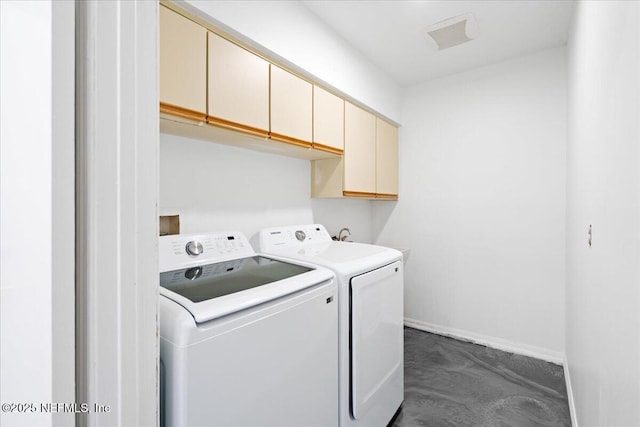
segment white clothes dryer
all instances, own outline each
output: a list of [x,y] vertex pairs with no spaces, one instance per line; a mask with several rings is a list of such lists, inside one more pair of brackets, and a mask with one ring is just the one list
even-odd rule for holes
[[265,427],[334,426],[338,424],[338,347],[337,292],[334,274],[329,270],[310,264],[256,254],[243,234],[234,231],[195,235],[160,236],[160,296],[161,426],[210,426]]
[[287,226],[264,229],[253,240],[256,250],[293,261],[309,263],[329,268],[336,274],[338,281],[339,338],[339,398],[340,426],[385,427],[391,420],[403,401],[403,272],[402,253],[394,249],[367,244],[333,241],[324,226],[318,224]]

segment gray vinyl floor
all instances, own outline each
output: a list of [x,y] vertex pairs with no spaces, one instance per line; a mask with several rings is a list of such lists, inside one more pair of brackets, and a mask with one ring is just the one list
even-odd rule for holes
[[536,359],[510,353],[405,327],[405,400],[396,418],[390,425],[395,427],[440,426],[476,426],[480,427],[507,426],[523,427],[534,426],[571,426],[565,381],[562,367]]

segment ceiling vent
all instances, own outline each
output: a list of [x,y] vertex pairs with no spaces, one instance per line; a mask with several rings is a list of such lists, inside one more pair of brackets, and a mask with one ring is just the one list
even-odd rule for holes
[[436,44],[439,50],[443,50],[469,41],[477,37],[478,28],[477,23],[473,15],[469,13],[464,15],[457,16],[434,24],[426,28],[426,32]]

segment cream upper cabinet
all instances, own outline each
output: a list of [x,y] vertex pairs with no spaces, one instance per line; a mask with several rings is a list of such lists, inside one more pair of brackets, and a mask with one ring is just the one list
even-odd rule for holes
[[319,198],[361,197],[373,199],[379,199],[398,200],[398,131],[397,127],[345,101],[345,145],[343,158],[313,160],[311,167],[311,197]]
[[398,128],[379,118],[376,118],[376,192],[379,196],[398,196]]
[[348,102],[345,102],[344,141],[345,145],[344,160],[344,193],[361,193],[373,196],[376,192],[376,116]]
[[344,150],[344,107],[345,103],[343,99],[317,86],[313,86],[313,139],[314,147],[320,149],[340,153]]
[[208,52],[209,56],[208,79],[208,113],[210,123],[221,125],[248,131],[257,130],[267,132],[269,128],[269,63],[260,57],[225,39],[209,31],[208,36]]
[[199,25],[162,5],[160,11],[160,102],[167,108],[178,107],[172,112],[180,114],[180,109],[184,109],[199,113],[202,120],[206,114],[206,79],[207,61],[206,54],[207,30]]
[[[245,146],[252,149],[312,160],[312,197],[344,197],[395,198],[397,194],[398,148],[397,129],[375,115],[312,83],[267,60],[259,51],[218,35],[215,27],[196,23],[199,19],[186,11],[178,11],[180,6],[160,4],[160,131],[199,139]],[[212,126],[193,126],[193,120],[207,123]],[[264,143],[270,138],[274,143]]]
[[312,138],[312,104],[313,88],[312,84],[272,64],[271,69],[271,129],[272,138],[286,141],[290,138],[311,144]]

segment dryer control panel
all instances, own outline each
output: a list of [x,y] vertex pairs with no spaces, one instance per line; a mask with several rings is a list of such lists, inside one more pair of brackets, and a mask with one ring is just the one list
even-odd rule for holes
[[159,262],[160,272],[164,272],[209,263],[221,262],[254,256],[255,253],[244,234],[238,231],[230,231],[205,234],[192,234],[159,236]]
[[331,237],[324,226],[320,224],[309,224],[305,225],[287,226],[264,229],[259,233],[257,244],[261,251],[268,252],[276,251],[281,249],[302,247],[319,243],[332,241]]

